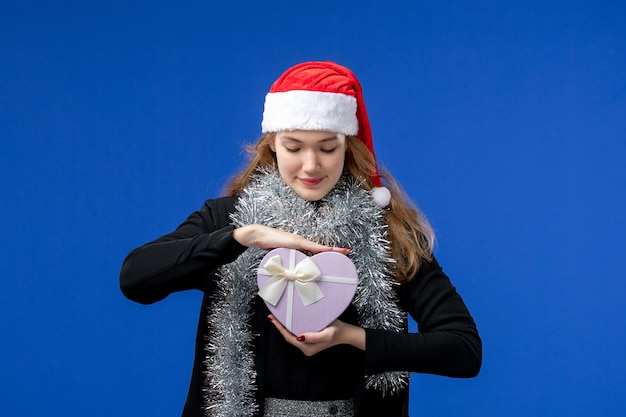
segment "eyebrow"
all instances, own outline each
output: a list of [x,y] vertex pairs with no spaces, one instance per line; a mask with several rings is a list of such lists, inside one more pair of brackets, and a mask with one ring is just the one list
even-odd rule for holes
[[[322,139],[318,142],[327,142],[335,140],[339,140],[339,137],[335,134],[333,135]],[[302,141],[294,137],[286,135],[283,136],[284,139],[293,141],[298,143],[302,143]]]

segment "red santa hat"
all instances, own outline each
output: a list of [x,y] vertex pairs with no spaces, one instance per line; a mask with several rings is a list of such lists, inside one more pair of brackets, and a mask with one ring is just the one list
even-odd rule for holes
[[[323,62],[306,62],[293,66],[282,74],[274,83],[266,96],[262,124],[262,133],[296,130],[314,130],[334,132],[357,137],[369,150],[375,160],[372,135],[360,83],[354,74],[347,68],[329,61]],[[382,185],[376,164],[376,172],[370,177],[375,187],[371,192],[376,203],[383,207],[388,205],[391,197],[388,189]]]

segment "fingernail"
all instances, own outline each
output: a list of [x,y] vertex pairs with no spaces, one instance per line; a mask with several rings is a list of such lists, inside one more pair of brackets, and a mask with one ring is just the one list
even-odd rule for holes
[[301,342],[305,341],[305,337],[304,335],[300,335],[299,337],[298,335],[296,339]]

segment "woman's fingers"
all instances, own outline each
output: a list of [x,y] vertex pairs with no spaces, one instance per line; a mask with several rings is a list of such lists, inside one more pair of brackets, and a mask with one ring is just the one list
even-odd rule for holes
[[256,246],[265,249],[272,249],[282,247],[307,251],[314,253],[333,251],[346,255],[350,252],[350,248],[343,248],[324,245],[308,240],[298,234],[281,231],[270,227],[254,224],[256,225],[248,225],[238,228],[233,231],[233,238],[245,246]]
[[286,329],[282,323],[276,319],[274,315],[270,314],[268,317],[269,321],[273,324],[285,339],[288,342],[294,345],[295,346],[297,346],[298,338]]
[[337,252],[346,255],[350,252],[350,249],[341,247],[327,246],[315,243],[305,239],[304,242],[303,247],[294,249],[300,249],[315,253],[324,252]]
[[271,313],[268,318],[281,334],[286,341],[301,350],[305,355],[310,356],[314,355],[336,344],[336,338],[337,332],[334,324],[328,327],[319,332],[311,332],[296,336],[287,330]]

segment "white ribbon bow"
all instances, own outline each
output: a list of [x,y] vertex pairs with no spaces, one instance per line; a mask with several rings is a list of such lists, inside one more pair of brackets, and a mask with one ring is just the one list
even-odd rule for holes
[[260,297],[274,306],[278,303],[288,283],[293,282],[298,293],[304,305],[307,306],[323,298],[323,294],[314,280],[322,274],[311,258],[307,257],[298,263],[293,270],[287,269],[282,266],[280,256],[277,255],[270,258],[263,267],[272,277],[262,285],[258,293]]

